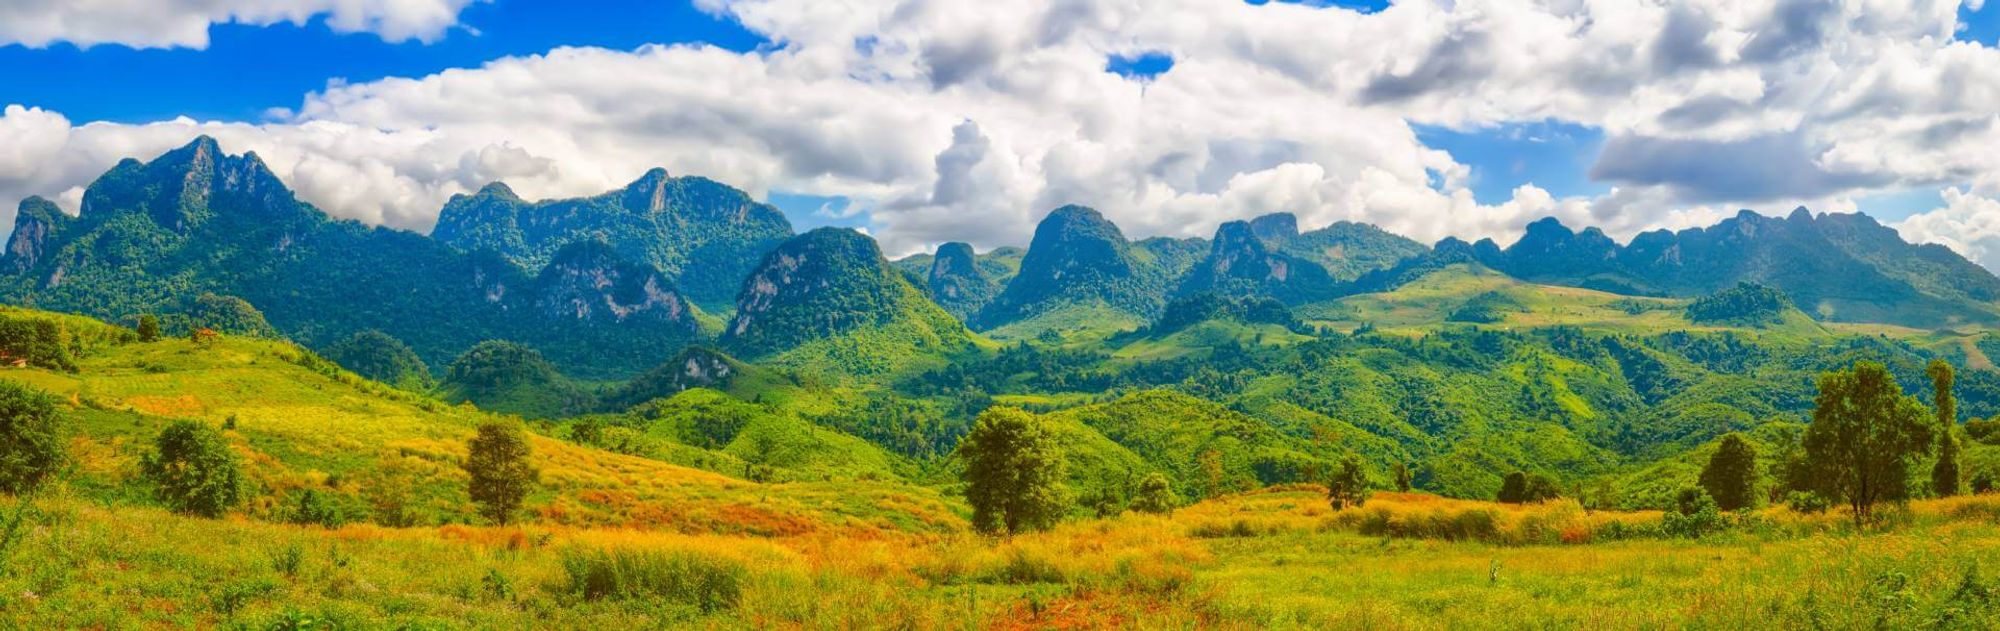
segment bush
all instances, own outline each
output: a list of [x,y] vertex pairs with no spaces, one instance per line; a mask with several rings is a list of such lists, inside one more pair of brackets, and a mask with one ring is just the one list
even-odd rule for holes
[[1170,513],[1179,504],[1179,500],[1166,477],[1155,471],[1141,481],[1131,507],[1136,511],[1159,514]]
[[28,493],[39,487],[66,462],[67,415],[58,409],[56,399],[42,391],[10,381],[0,381],[0,490],[10,494]]
[[308,488],[299,493],[288,517],[290,523],[302,525],[314,525],[330,528],[336,528],[346,523],[345,513],[331,498],[315,489]]
[[1793,511],[1805,514],[1816,514],[1823,513],[1831,508],[1831,502],[1818,493],[1806,491],[1793,491],[1787,495],[1786,503]]
[[139,341],[144,342],[157,342],[161,336],[161,326],[158,317],[152,314],[144,314],[139,316],[136,329]]
[[740,604],[746,571],[740,562],[686,550],[661,551],[639,550],[592,550],[571,549],[563,551],[561,560],[566,580],[560,591],[585,600],[659,599],[696,609],[705,614],[734,609]]
[[1699,488],[1692,487],[1681,490],[1676,498],[1676,510],[1664,515],[1662,529],[1667,535],[1688,538],[1697,538],[1723,530],[1727,524],[1716,502],[1707,492]]
[[221,433],[214,428],[196,421],[182,420],[173,423],[163,430],[157,439],[155,452],[146,456],[142,463],[143,474],[156,485],[156,495],[174,511],[207,517],[218,517],[242,500],[243,484],[238,458]]

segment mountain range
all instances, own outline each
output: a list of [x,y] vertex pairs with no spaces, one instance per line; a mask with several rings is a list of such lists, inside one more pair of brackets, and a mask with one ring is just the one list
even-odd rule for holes
[[841,375],[876,373],[904,354],[938,358],[991,339],[1099,337],[1142,328],[1160,318],[1171,300],[1209,294],[1231,299],[1270,298],[1307,314],[1326,313],[1342,297],[1393,290],[1443,269],[1468,265],[1540,285],[1580,287],[1636,297],[1699,297],[1748,282],[1775,289],[1815,320],[1935,328],[2000,321],[2000,278],[1940,245],[1912,245],[1864,214],[1814,215],[1802,208],[1781,219],[1745,212],[1708,228],[1647,232],[1621,245],[1595,228],[1574,231],[1553,219],[1536,220],[1512,245],[1447,239],[1430,248],[1368,225],[1342,222],[1306,232],[1286,213],[1222,224],[1212,239],[1130,238],[1099,212],[1080,206],[1058,207],[1040,222],[1028,247],[979,253],[965,243],[947,243],[931,254],[890,262],[865,234],[827,228],[796,236],[781,212],[721,183],[652,170],[622,189],[591,197],[529,202],[499,182],[448,201],[431,236],[333,219],[297,198],[254,154],[232,156],[206,136],[148,162],[126,159],[88,187],[76,217],[37,197],[24,201],[0,265],[0,301],[117,319],[155,312],[183,313],[204,294],[246,301],[279,334],[325,350],[367,331],[406,345],[435,373],[483,340],[509,340],[534,349],[565,374],[589,379],[622,378],[650,369],[692,343],[710,343],[745,360],[814,356],[852,363]]

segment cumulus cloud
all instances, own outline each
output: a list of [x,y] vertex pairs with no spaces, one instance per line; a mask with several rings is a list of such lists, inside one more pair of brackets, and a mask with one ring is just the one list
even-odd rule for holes
[[1944,245],[1989,269],[2000,269],[2000,199],[1980,196],[1959,188],[1950,188],[1943,191],[1944,206],[1927,212],[1914,215],[1892,225],[1906,240]]
[[390,41],[435,40],[456,23],[460,12],[475,0],[11,0],[0,4],[0,45],[17,44],[38,48],[62,41],[85,47],[101,44],[118,44],[139,48],[207,48],[209,27],[214,24],[233,23],[268,25],[284,22],[302,24],[323,15],[329,28],[341,33],[364,32],[376,34]]
[[[1219,222],[1279,211],[1295,212],[1307,228],[1340,220],[1366,221],[1421,239],[1494,236],[1505,242],[1539,215],[1603,227],[1614,236],[1707,223],[1745,206],[1779,212],[1801,203],[1822,211],[1852,210],[1854,197],[1876,189],[1961,185],[1970,194],[2000,191],[1999,51],[1954,39],[1957,3],[1939,0],[1896,3],[1801,0],[1692,0],[1667,6],[1644,0],[1399,2],[1376,14],[1294,5],[1181,0],[1123,4],[1069,0],[1004,4],[933,0],[699,0],[701,8],[739,21],[774,44],[746,54],[699,46],[651,46],[631,51],[567,48],[421,77],[332,86],[272,120],[251,124],[71,125],[55,113],[14,107],[0,123],[0,204],[29,193],[62,196],[125,155],[147,156],[198,132],[214,133],[231,151],[256,150],[307,199],[342,217],[425,230],[445,197],[502,178],[529,198],[589,194],[622,185],[652,166],[719,179],[761,196],[773,190],[852,199],[892,255],[958,239],[983,247],[1023,243],[1041,213],[1068,202],[1095,206],[1134,235],[1208,235]],[[1413,123],[1467,129],[1550,120],[1599,128],[1608,139],[1591,173],[1615,188],[1596,198],[1560,198],[1529,184],[1500,204],[1479,204],[1467,188],[1471,168],[1418,139]],[[1144,53],[1172,56],[1172,70],[1141,82],[1106,71],[1107,59]]]

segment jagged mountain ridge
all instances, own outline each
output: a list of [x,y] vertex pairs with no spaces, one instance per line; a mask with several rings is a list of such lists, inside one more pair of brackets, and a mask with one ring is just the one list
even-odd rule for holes
[[625,258],[650,264],[686,291],[695,303],[720,306],[733,299],[741,280],[769,249],[794,234],[787,218],[773,206],[757,202],[742,191],[702,177],[674,177],[656,167],[625,187],[594,196],[529,202],[502,183],[492,183],[472,195],[454,195],[441,210],[432,238],[465,251],[489,249],[530,270],[540,270],[562,246],[577,240],[602,240]]
[[[257,307],[281,333],[305,344],[324,347],[366,330],[377,329],[409,344],[426,361],[437,367],[484,339],[513,339],[541,350],[564,369],[580,374],[613,375],[648,367],[688,339],[695,319],[670,285],[657,285],[651,301],[632,302],[614,286],[596,283],[600,271],[622,278],[621,265],[602,259],[578,262],[563,273],[538,279],[496,256],[463,254],[422,235],[332,218],[300,200],[253,154],[227,155],[212,138],[203,137],[150,162],[127,159],[88,186],[79,216],[66,216],[45,200],[27,199],[0,269],[0,300],[116,319],[140,313],[170,311],[203,292],[240,298]],[[575,301],[618,306],[625,316],[606,319],[570,308]]]
[[1593,227],[1576,233],[1551,217],[1530,223],[1522,239],[1504,249],[1487,239],[1471,246],[1473,257],[1486,266],[1527,281],[1580,286],[1622,293],[1687,297],[1710,294],[1749,281],[1783,290],[1800,308],[1823,320],[1892,323],[1929,328],[1962,323],[1990,323],[2000,319],[1992,302],[2000,296],[2000,278],[1942,246],[1907,244],[1893,230],[1862,214],[1814,214],[1801,207],[1782,219],[1746,211],[1709,227],[1642,233],[1623,246]]

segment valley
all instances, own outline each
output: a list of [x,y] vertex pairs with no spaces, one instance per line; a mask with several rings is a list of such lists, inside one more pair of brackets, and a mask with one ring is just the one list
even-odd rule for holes
[[[1644,234],[1624,245],[1544,219],[1512,246],[1447,239],[1430,247],[1365,224],[1341,222],[1305,230],[1288,214],[1223,223],[1212,239],[1132,238],[1094,209],[1065,205],[1043,217],[1030,244],[981,252],[962,242],[892,261],[867,233],[836,227],[795,234],[782,215],[725,184],[656,170],[599,197],[528,202],[501,183],[452,199],[431,236],[335,220],[295,198],[255,155],[231,155],[205,137],[146,163],[128,159],[91,186],[76,217],[39,198],[25,202],[0,267],[0,383],[13,419],[57,419],[47,436],[13,425],[23,447],[62,454],[0,506],[0,619],[20,628],[651,628],[1273,628],[1654,627],[1985,628],[2000,622],[2000,579],[1984,564],[2000,541],[2000,372],[2000,278],[1938,246],[1909,244],[1865,215],[1738,215],[1707,229]],[[1901,443],[1888,460],[1850,465],[1827,456],[1844,395]],[[1894,480],[1863,499],[1835,481],[1865,468]]]

